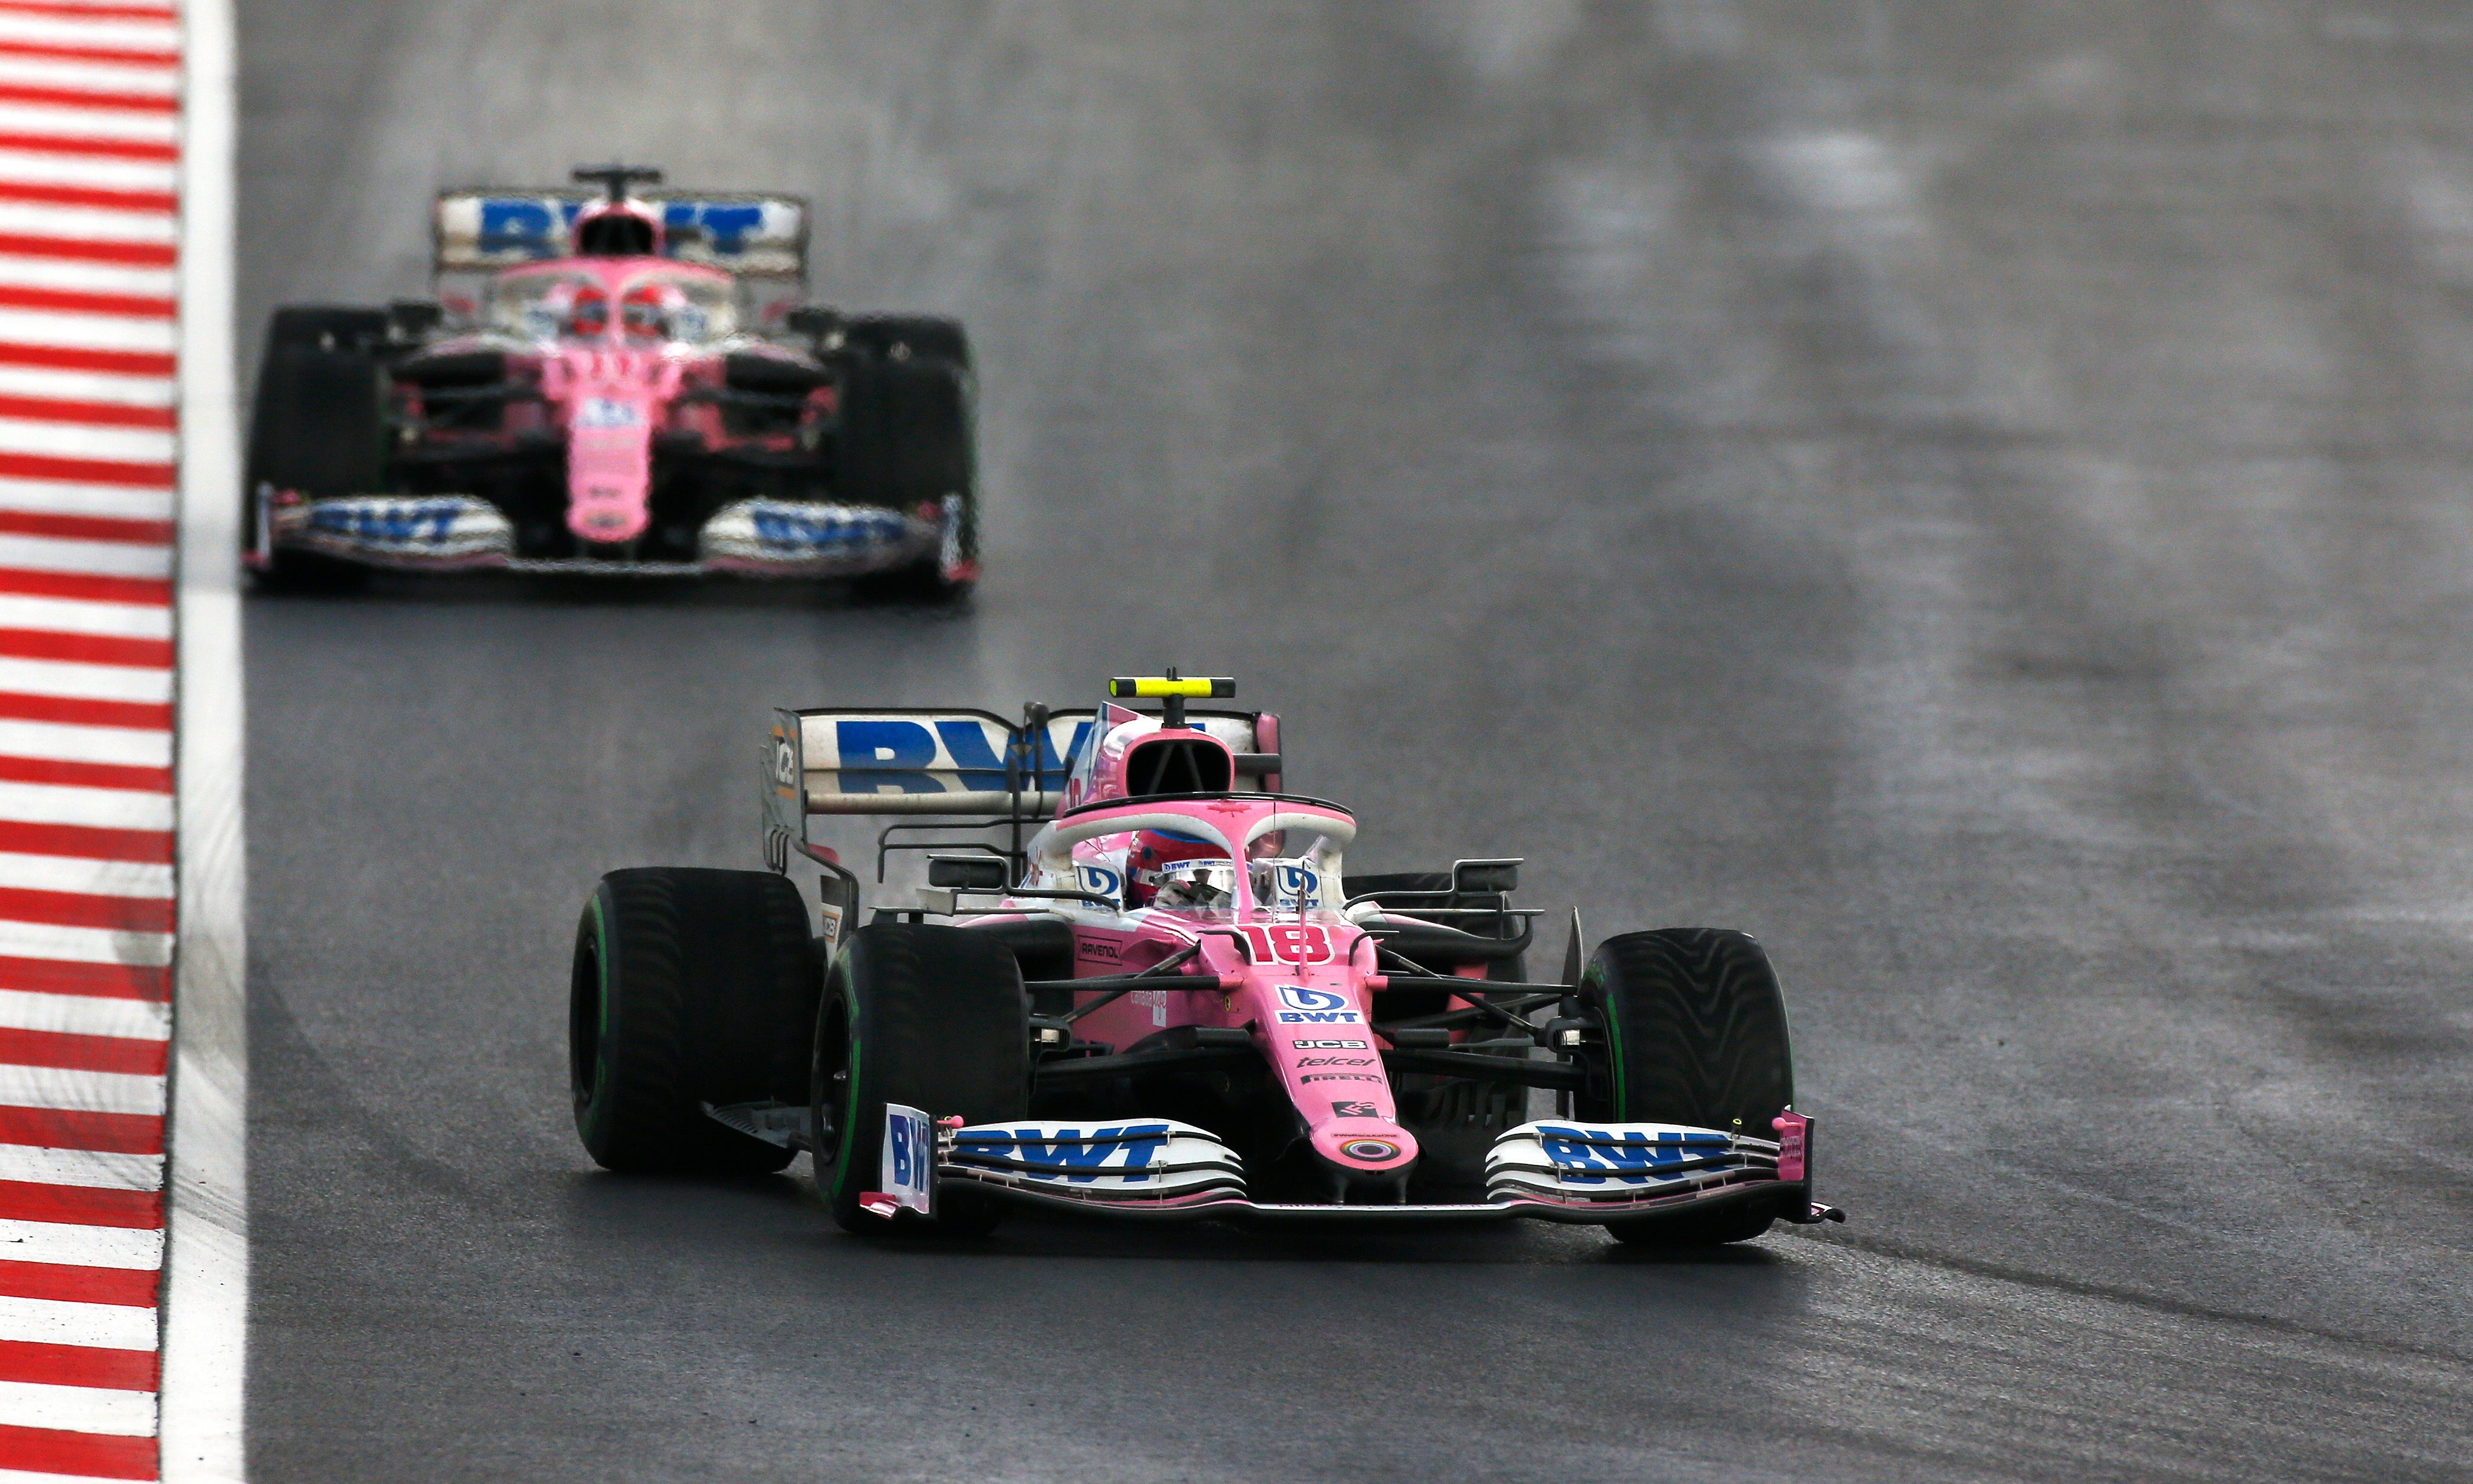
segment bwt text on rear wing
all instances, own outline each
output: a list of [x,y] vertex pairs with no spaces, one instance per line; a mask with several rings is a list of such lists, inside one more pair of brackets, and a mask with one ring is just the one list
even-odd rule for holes
[[[885,853],[904,850],[958,849],[1010,859],[1017,876],[1022,869],[1021,831],[1051,818],[1065,800],[1068,780],[1085,749],[1093,746],[1097,714],[1090,709],[1057,710],[1032,706],[1019,726],[992,712],[973,709],[778,709],[763,749],[765,858],[769,868],[781,873],[795,852],[848,877],[835,855],[810,843],[806,822],[814,815],[900,816],[878,834],[877,880],[882,881]],[[1259,765],[1259,783],[1276,791],[1278,720],[1266,713],[1192,710],[1189,721]],[[985,842],[893,838],[900,833],[1008,829],[1009,850]]]

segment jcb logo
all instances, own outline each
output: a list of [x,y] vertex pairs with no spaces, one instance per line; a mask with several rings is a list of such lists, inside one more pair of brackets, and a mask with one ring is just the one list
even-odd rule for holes
[[776,735],[773,761],[773,776],[775,783],[785,788],[795,787],[798,782],[796,754],[787,740]]

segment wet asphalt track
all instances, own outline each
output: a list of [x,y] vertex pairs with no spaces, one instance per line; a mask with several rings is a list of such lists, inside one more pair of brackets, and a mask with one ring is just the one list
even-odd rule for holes
[[[693,182],[812,193],[823,298],[961,313],[981,347],[991,576],[962,618],[754,596],[399,586],[354,602],[256,600],[250,610],[255,1317],[249,1426],[256,1479],[1281,1480],[2462,1478],[2473,1472],[2473,27],[2451,3],[1928,4],[855,6],[245,0],[243,306],[418,291],[429,191],[624,153]],[[1360,870],[1524,852],[1530,901],[1580,903],[1593,930],[1707,922],[1759,932],[1785,970],[1827,1189],[1856,1219],[1692,1263],[1645,1260],[1582,1229],[1271,1237],[1020,1221],[983,1248],[902,1252],[836,1235],[801,1179],[713,1188],[592,1174],[565,1115],[560,1017],[572,914],[601,870],[654,861],[754,866],[756,727],[773,704],[1087,702],[1096,676],[1168,662],[1225,673],[1288,719],[1293,778],[1361,812]]]

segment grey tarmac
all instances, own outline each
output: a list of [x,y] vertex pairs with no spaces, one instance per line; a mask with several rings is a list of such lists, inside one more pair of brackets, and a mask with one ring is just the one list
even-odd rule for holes
[[[2467,1479],[2473,1467],[2473,25],[2436,0],[1315,5],[244,0],[244,329],[276,303],[420,293],[429,193],[624,155],[687,182],[812,195],[820,299],[959,314],[980,347],[989,577],[969,611],[948,616],[792,591],[394,582],[353,600],[255,598],[249,607],[254,1318],[248,1425],[255,1479],[951,1480]],[[1693,1260],[1658,1260],[1581,1229],[1253,1233],[1021,1219],[983,1245],[904,1249],[835,1233],[804,1176],[708,1186],[594,1173],[565,1110],[562,1005],[573,915],[601,871],[652,862],[756,867],[756,733],[773,705],[1089,703],[1099,678],[1176,662],[1285,715],[1295,784],[1359,812],[1359,871],[1525,854],[1524,899],[1579,906],[1593,931],[1699,922],[1758,933],[1785,974],[1826,1190],[1854,1219]]]

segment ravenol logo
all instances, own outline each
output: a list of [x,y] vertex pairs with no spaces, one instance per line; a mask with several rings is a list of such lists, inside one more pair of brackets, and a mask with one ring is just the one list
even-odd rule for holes
[[1297,1011],[1334,1011],[1350,1008],[1350,1002],[1345,995],[1333,992],[1314,990],[1299,986],[1280,986],[1277,992],[1282,1007]]

